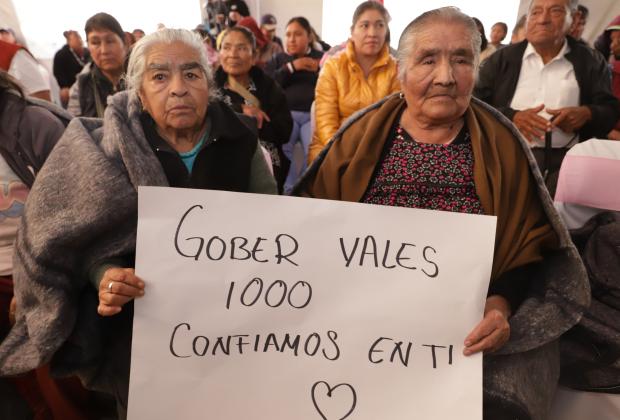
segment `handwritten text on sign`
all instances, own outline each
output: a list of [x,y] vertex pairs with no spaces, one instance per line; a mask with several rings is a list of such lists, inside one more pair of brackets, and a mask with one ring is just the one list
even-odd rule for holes
[[139,217],[136,271],[147,282],[146,296],[136,302],[134,325],[129,410],[130,419],[375,419],[482,419],[482,373],[481,356],[463,357],[463,339],[481,317],[492,261],[495,218],[341,202],[223,192],[147,187],[139,191]]

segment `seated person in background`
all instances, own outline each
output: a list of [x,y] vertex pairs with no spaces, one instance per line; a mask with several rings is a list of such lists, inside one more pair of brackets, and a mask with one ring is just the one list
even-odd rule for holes
[[53,71],[60,88],[60,98],[62,103],[66,108],[69,98],[69,90],[76,80],[76,76],[81,72],[83,68],[90,60],[90,52],[84,47],[82,38],[77,31],[71,30],[63,32],[63,34],[67,42],[60,50],[56,52],[53,62]]
[[495,51],[489,51],[489,43],[486,37],[484,26],[480,20],[476,17],[472,17],[477,27],[481,37],[481,52],[480,57],[481,63],[487,57]]
[[498,219],[491,279],[483,319],[464,340],[464,355],[484,352],[484,419],[544,419],[554,393],[559,373],[557,342],[558,336],[576,323],[588,301],[585,270],[541,183],[537,182],[528,160],[527,147],[514,128],[493,108],[471,97],[479,61],[481,37],[473,20],[455,8],[448,7],[427,12],[410,23],[401,36],[397,55],[402,94],[388,97],[351,118],[340,130],[301,180],[296,194],[316,198],[464,213],[494,215]]
[[228,27],[235,27],[242,18],[250,16],[250,12],[248,6],[244,0],[226,0],[228,14],[227,23]]
[[245,17],[240,20],[237,25],[249,29],[253,34],[255,38],[257,47],[257,55],[254,64],[262,69],[264,69],[267,63],[276,55],[282,52],[284,50],[279,45],[267,38],[259,28],[255,20],[251,17]]
[[85,27],[86,38],[93,62],[78,75],[76,81],[71,88],[67,110],[75,116],[94,117],[102,118],[107,104],[107,97],[119,91],[124,90],[124,83],[121,77],[124,71],[124,65],[127,49],[125,42],[125,33],[116,19],[107,13],[98,13],[87,20]]
[[18,44],[10,28],[0,28],[0,69],[5,71],[20,83],[26,95],[35,97],[49,101],[51,101],[51,89],[49,81],[45,79],[39,68],[39,63],[26,48]]
[[278,189],[281,193],[291,163],[282,151],[282,145],[289,140],[293,126],[293,122],[285,94],[280,86],[270,77],[263,72],[258,66],[254,65],[257,52],[255,39],[251,31],[242,26],[236,26],[225,31],[221,41],[220,52],[221,67],[217,69],[215,76],[216,85],[221,90],[225,102],[233,108],[236,112],[245,114],[256,119],[260,141],[270,154],[275,177],[278,183]]
[[[604,32],[598,38],[595,43],[595,48],[602,53],[605,58],[609,60],[609,64],[612,74],[612,91],[615,97],[620,100],[620,15],[613,19]],[[620,140],[620,120],[619,118],[614,128],[609,133],[607,138],[614,140]]]
[[[486,61],[480,71],[474,95],[498,109],[514,123],[529,143],[542,171],[547,173],[547,185],[553,195],[560,165],[566,150],[578,142],[595,137],[604,138],[620,116],[620,104],[611,92],[609,70],[601,56],[586,45],[567,36],[576,8],[576,0],[532,0],[527,15],[526,40],[500,50]],[[547,145],[545,140],[547,132],[551,137],[551,144]]]
[[[307,19],[303,17],[293,17],[286,26],[286,53],[281,53],[274,57],[267,65],[266,70],[278,83],[284,90],[293,119],[293,129],[290,139],[282,148],[291,163],[284,189],[285,194],[290,192],[300,173],[304,171],[306,167],[308,151],[312,134],[310,110],[313,102],[319,69],[319,62],[323,53],[312,48],[312,29]],[[301,143],[303,151],[303,161],[302,166],[298,168],[293,157],[294,146],[297,142]]]
[[568,34],[576,40],[581,41],[585,43],[586,42],[582,40],[582,36],[588,19],[589,13],[589,9],[581,4],[577,6],[577,11],[575,14],[571,28]]
[[219,65],[219,55],[215,47],[215,39],[209,32],[207,27],[203,24],[198,24],[193,31],[200,35],[203,40],[203,44],[206,52],[208,61],[211,67],[215,70]]
[[132,46],[136,43],[136,40],[133,34],[133,33],[126,31],[124,33],[124,43],[129,51],[131,51]]
[[[84,383],[109,393],[116,400],[120,419],[126,418],[133,307],[129,302],[145,293],[145,282],[134,275],[138,186],[164,186],[275,194],[276,186],[255,136],[228,106],[217,98],[201,38],[188,30],[162,29],[143,38],[134,48],[129,61],[127,75],[128,90],[112,97],[104,119],[80,118],[73,120],[49,157],[30,194],[18,240],[14,272],[18,302],[17,321],[6,340],[0,346],[0,375],[15,375],[53,360],[52,366],[66,373],[78,373]],[[92,284],[84,283],[84,275]]]
[[[9,331],[20,303],[14,298],[13,267],[14,244],[24,212],[24,207],[34,182],[45,161],[64,131],[71,118],[67,112],[48,102],[32,100],[25,97],[20,86],[4,71],[0,71],[0,153],[0,183],[3,193],[0,223],[0,344]],[[49,366],[44,366],[13,378],[0,378],[0,419],[24,419],[29,418],[75,420],[94,418],[97,414],[89,402],[90,396],[75,377],[58,379],[50,377]],[[15,411],[20,405],[27,406],[33,415],[18,415]],[[15,284],[16,290],[21,285]]]
[[315,103],[316,129],[308,152],[308,161],[312,162],[346,119],[355,112],[400,89],[395,60],[389,55],[389,46],[386,38],[388,31],[389,14],[383,5],[375,1],[365,1],[358,6],[353,15],[350,38],[345,49],[325,62],[317,83]]
[[261,21],[260,29],[263,34],[270,42],[274,42],[279,45],[283,52],[284,46],[281,39],[276,36],[277,20],[273,14],[266,14],[262,16]]
[[490,41],[487,49],[491,51],[489,55],[498,50],[504,47],[506,45],[501,43],[507,35],[508,29],[506,23],[502,22],[497,22],[491,27]]
[[145,32],[141,29],[134,29],[132,32],[133,35],[137,43],[137,41],[138,41],[145,36]]

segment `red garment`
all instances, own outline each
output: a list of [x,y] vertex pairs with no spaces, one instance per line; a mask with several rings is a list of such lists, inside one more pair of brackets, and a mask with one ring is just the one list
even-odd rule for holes
[[451,144],[439,144],[417,143],[399,124],[386,146],[385,155],[378,166],[379,168],[362,201],[367,203],[391,206],[437,210],[476,214],[483,214],[483,209],[474,184],[474,158],[469,131],[465,127]]
[[21,49],[23,49],[23,47],[19,45],[6,42],[0,40],[0,69],[7,71],[9,70],[12,60],[16,53]]
[[254,35],[256,39],[257,47],[258,49],[262,49],[266,45],[267,45],[269,41],[264,35],[258,26],[257,22],[251,17],[245,17],[238,21],[237,25],[242,26],[250,30]]

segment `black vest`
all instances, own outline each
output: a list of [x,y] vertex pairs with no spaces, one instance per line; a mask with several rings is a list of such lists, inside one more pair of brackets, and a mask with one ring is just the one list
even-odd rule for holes
[[142,114],[141,120],[145,135],[162,166],[171,187],[222,190],[240,192],[247,192],[248,188],[252,161],[258,142],[256,135],[252,133],[228,106],[220,102],[209,104],[207,114],[211,121],[211,129],[209,135],[196,157],[191,174],[190,175],[178,153],[157,133],[154,121],[146,112]]

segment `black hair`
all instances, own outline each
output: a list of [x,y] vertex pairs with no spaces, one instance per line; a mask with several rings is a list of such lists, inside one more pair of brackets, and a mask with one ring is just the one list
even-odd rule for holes
[[124,44],[125,42],[125,33],[122,28],[118,21],[112,16],[106,13],[101,12],[96,14],[91,17],[86,21],[85,28],[86,37],[88,40],[88,34],[95,30],[107,30],[112,32],[118,35]]
[[488,44],[488,41],[486,37],[484,27],[481,21],[475,17],[472,17],[476,24],[480,33],[481,39],[481,51],[485,50]]
[[351,28],[353,28],[363,13],[369,10],[375,10],[379,12],[382,16],[386,23],[386,25],[390,21],[390,17],[389,13],[385,7],[381,3],[371,0],[369,0],[362,3],[358,6],[354,12],[352,20],[352,24]]
[[299,17],[294,17],[289,20],[286,26],[288,27],[291,23],[296,23],[300,25],[307,33],[310,38],[314,37],[313,36],[313,30],[308,20],[304,17],[298,16]]
[[499,26],[503,29],[505,34],[509,33],[508,32],[508,27],[506,23],[502,22],[498,22],[493,25],[494,26]]
[[221,40],[220,45],[220,50],[223,43],[226,37],[231,33],[236,32],[242,34],[250,44],[253,52],[257,52],[257,46],[256,39],[252,31],[245,27],[241,26],[232,26],[234,27],[227,28]]

